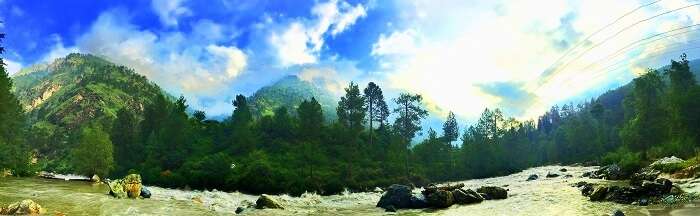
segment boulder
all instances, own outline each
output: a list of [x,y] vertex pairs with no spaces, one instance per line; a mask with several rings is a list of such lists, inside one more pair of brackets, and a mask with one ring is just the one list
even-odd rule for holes
[[673,156],[669,157],[665,157],[657,160],[650,164],[649,167],[653,167],[654,168],[671,164],[681,163],[685,162],[683,159]]
[[141,180],[140,175],[136,174],[130,174],[125,177],[121,179],[114,180],[109,182],[108,185],[110,189],[110,194],[118,198],[136,198],[140,197],[142,189]]
[[387,212],[396,212],[397,210],[393,205],[389,205],[385,210]]
[[603,201],[605,198],[607,194],[608,188],[606,187],[597,187],[599,188],[595,188],[589,197],[590,199],[590,201]]
[[592,174],[592,172],[584,172],[581,177],[590,177]]
[[562,168],[558,171],[562,172],[566,172],[569,171],[565,168]]
[[93,175],[90,180],[92,181],[90,182],[97,183],[101,183],[101,178],[97,175]]
[[593,184],[591,183],[583,182],[583,181],[575,184],[576,187],[580,189],[583,196],[590,196],[594,190]]
[[380,193],[384,192],[381,188],[377,187],[375,187],[373,191],[373,192],[378,193]]
[[617,203],[626,204],[630,204],[638,200],[640,196],[639,190],[635,189],[636,188],[626,187],[612,186],[607,189],[607,193],[604,199],[604,200],[608,201],[612,201]]
[[630,178],[630,185],[637,186],[641,186],[642,181],[653,181],[660,175],[660,171],[648,168],[644,168],[634,173]]
[[452,192],[452,193],[456,203],[461,204],[469,204],[483,202],[484,198],[476,192],[470,189],[465,189],[467,190],[461,189],[457,189],[453,191]]
[[387,188],[385,193],[381,197],[379,201],[375,206],[386,209],[390,206],[401,209],[407,208],[411,208],[411,199],[413,196],[410,187],[405,185],[394,184]]
[[424,195],[420,194],[412,194],[411,198],[410,199],[410,204],[409,208],[416,209],[426,208],[430,206],[429,205]]
[[661,178],[659,178],[654,181],[643,181],[639,189],[642,194],[649,196],[659,196],[664,195],[670,193],[673,187],[673,185],[671,181],[667,179]]
[[479,188],[478,187],[477,192],[485,195],[484,199],[488,200],[493,199],[506,199],[507,197],[507,190],[503,188],[494,186],[483,186]]
[[611,215],[614,216],[625,216],[625,215],[621,210],[617,210]]
[[0,206],[0,215],[37,215],[45,213],[45,210],[38,204],[32,200],[28,199],[24,200],[21,200],[23,201],[13,203],[5,207]]
[[531,174],[527,179],[527,181],[530,181],[537,180],[539,176],[536,174]]
[[241,213],[246,209],[242,207],[237,207],[235,211],[236,214],[239,214]]
[[437,192],[431,193],[427,196],[427,200],[428,204],[432,207],[441,208],[445,208],[449,207],[454,204],[454,197],[452,192],[450,191],[442,190],[438,190]]
[[624,179],[624,175],[620,167],[616,164],[612,164],[612,165],[605,166],[589,174],[585,173],[584,173],[583,177],[587,177],[599,179],[618,180]]
[[554,178],[560,176],[559,174],[555,173],[548,173],[546,176],[546,178]]
[[145,187],[141,187],[141,191],[140,196],[143,198],[150,198],[151,196],[151,192]]
[[284,207],[276,200],[270,196],[265,194],[262,194],[256,201],[256,206],[254,206],[258,209],[263,209],[267,208],[274,209],[284,209]]

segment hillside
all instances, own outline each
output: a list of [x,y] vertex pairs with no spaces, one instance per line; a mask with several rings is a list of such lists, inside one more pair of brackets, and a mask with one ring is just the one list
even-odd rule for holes
[[332,95],[327,91],[312,84],[312,83],[305,81],[294,75],[289,75],[270,85],[261,88],[253,94],[250,98],[253,113],[257,116],[272,115],[275,109],[282,106],[286,107],[292,112],[303,100],[307,100],[313,97],[320,103],[326,120],[331,120],[336,119],[337,98]]
[[144,106],[155,96],[163,93],[158,86],[150,82],[146,78],[123,66],[118,66],[94,55],[84,54],[71,54],[65,57],[57,59],[51,64],[36,65],[22,70],[13,77],[15,84],[14,90],[33,124],[42,121],[71,130],[97,119],[104,119],[108,121],[115,118],[117,110],[127,107],[138,112],[143,111]]

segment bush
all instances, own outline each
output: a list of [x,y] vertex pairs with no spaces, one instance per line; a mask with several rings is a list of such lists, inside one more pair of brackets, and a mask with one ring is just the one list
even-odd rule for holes
[[602,159],[603,163],[607,165],[614,164],[618,164],[622,170],[623,173],[629,174],[634,172],[638,170],[644,166],[641,156],[641,153],[637,152],[632,152],[628,149],[623,147],[613,152],[607,153]]

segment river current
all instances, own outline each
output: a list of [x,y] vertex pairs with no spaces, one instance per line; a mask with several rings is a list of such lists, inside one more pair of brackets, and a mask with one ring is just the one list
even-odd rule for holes
[[[481,203],[468,205],[455,205],[446,209],[400,210],[396,213],[389,213],[375,206],[382,193],[367,192],[357,193],[346,192],[338,195],[322,196],[312,193],[306,193],[299,197],[283,195],[274,196],[286,209],[267,209],[261,210],[250,208],[243,210],[242,215],[425,215],[610,215],[616,210],[621,210],[627,215],[700,215],[700,201],[673,207],[654,205],[645,207],[604,202],[590,202],[587,197],[581,196],[580,190],[570,185],[579,181],[606,184],[624,184],[622,182],[583,178],[580,177],[583,172],[594,170],[598,167],[546,166],[532,168],[508,176],[462,181],[452,183],[464,183],[466,188],[476,188],[487,185],[500,186],[508,189],[508,198],[504,200],[488,200]],[[237,207],[254,203],[258,196],[235,192],[209,191],[189,191],[163,188],[151,186],[152,198],[139,200],[113,198],[107,194],[108,190],[107,185],[92,185],[91,183],[34,178],[7,178],[0,178],[0,204],[4,205],[25,199],[32,199],[44,207],[49,215],[59,214],[72,215],[233,215]],[[700,192],[700,180],[684,180],[679,186],[688,192]],[[539,179],[532,181],[525,181],[530,174],[539,174]],[[548,172],[561,174],[555,178],[545,178]],[[566,168],[567,172],[560,172],[560,168]],[[574,176],[566,178],[566,174]]]

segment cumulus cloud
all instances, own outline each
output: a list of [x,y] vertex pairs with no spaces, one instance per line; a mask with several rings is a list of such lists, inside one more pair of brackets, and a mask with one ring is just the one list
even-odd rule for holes
[[311,10],[312,19],[300,19],[292,22],[276,31],[272,31],[268,38],[269,43],[276,51],[277,58],[282,66],[288,66],[308,64],[318,62],[318,56],[324,44],[324,37],[329,34],[333,36],[340,34],[354,24],[357,19],[366,16],[366,8],[361,4],[353,6],[344,1],[332,0],[330,1],[316,4]]
[[178,18],[183,16],[187,16],[192,14],[191,10],[186,7],[182,6],[182,3],[186,0],[152,0],[151,6],[154,11],[158,16],[161,22],[165,26],[178,26]]
[[7,59],[3,59],[5,66],[6,72],[11,76],[16,73],[20,71],[22,67],[23,67],[21,63]]
[[[658,41],[653,44],[626,50],[620,55],[613,58],[609,56],[631,42],[671,29],[697,23],[700,19],[699,7],[688,8],[634,25],[639,21],[660,13],[693,4],[686,0],[670,0],[639,10],[584,41],[585,37],[598,31],[622,15],[640,6],[639,2],[634,0],[616,1],[562,1],[548,2],[546,7],[527,1],[496,1],[480,4],[476,4],[460,1],[447,1],[436,4],[432,1],[397,2],[404,12],[396,26],[401,27],[379,36],[372,47],[371,55],[376,58],[381,67],[378,72],[385,74],[392,87],[423,94],[430,103],[451,109],[465,117],[475,117],[486,107],[497,107],[506,108],[508,114],[523,119],[534,118],[555,103],[560,103],[596,88],[631,79],[635,74],[630,70],[621,70],[638,64],[649,66],[658,61],[652,57],[669,51],[668,44],[688,42],[686,37],[693,38],[690,34]],[[563,60],[551,67],[553,63],[569,49],[580,43],[579,47],[567,55]],[[622,61],[620,70],[612,70],[609,66]]]

